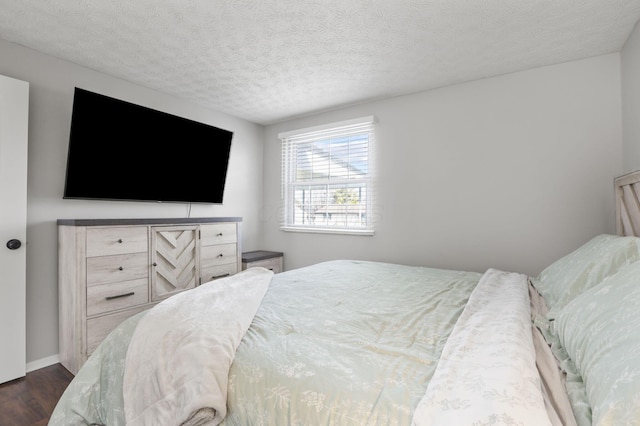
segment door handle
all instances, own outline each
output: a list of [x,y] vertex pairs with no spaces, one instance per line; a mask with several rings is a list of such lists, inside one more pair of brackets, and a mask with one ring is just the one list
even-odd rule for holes
[[6,247],[9,248],[11,250],[15,250],[21,247],[21,241],[16,239],[12,239],[8,241],[7,240]]

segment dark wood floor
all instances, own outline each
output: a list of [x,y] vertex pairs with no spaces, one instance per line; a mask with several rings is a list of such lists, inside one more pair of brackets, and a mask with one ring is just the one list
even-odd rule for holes
[[57,364],[27,373],[26,377],[0,385],[0,426],[46,426],[50,416],[58,400],[74,376],[60,364]]

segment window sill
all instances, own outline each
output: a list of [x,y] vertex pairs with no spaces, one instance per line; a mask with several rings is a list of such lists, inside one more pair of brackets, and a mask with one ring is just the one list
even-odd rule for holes
[[321,228],[295,227],[281,226],[280,230],[287,232],[315,233],[330,234],[350,235],[363,236],[374,236],[374,230],[337,229]]

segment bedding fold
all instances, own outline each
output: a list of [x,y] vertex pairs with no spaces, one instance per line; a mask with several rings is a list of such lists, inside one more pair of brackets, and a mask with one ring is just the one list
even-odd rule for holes
[[139,322],[133,334],[126,356],[123,384],[125,421],[128,426],[147,425],[178,425],[189,426],[220,423],[226,414],[228,375],[237,347],[250,325],[271,281],[273,272],[263,268],[252,268],[230,277],[204,284],[190,291],[177,294],[154,307]]
[[469,425],[492,424],[551,425],[550,420],[545,408],[540,377],[537,370],[531,327],[527,276],[490,269],[480,279],[446,343],[438,365],[423,397],[418,404],[412,421],[412,425]]

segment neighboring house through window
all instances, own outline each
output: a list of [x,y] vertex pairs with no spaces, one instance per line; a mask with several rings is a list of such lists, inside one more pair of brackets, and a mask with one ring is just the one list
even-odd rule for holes
[[281,229],[288,231],[326,232],[373,235],[372,206],[373,193],[372,174],[373,164],[372,157],[374,138],[374,119],[372,116],[278,134],[282,144],[282,182],[283,216]]

